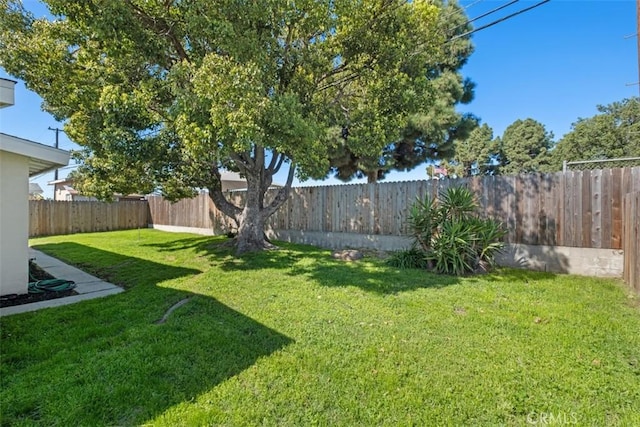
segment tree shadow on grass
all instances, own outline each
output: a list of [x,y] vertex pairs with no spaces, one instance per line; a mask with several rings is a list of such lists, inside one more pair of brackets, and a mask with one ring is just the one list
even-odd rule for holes
[[228,239],[219,236],[206,238],[183,239],[165,243],[151,245],[161,251],[170,251],[188,248],[193,249],[201,256],[206,256],[211,264],[227,272],[240,272],[267,269],[282,270],[288,276],[305,276],[323,286],[332,287],[356,286],[366,291],[382,294],[394,294],[420,288],[439,288],[459,283],[459,279],[452,276],[436,275],[423,270],[409,269],[399,269],[385,265],[382,260],[368,257],[362,260],[350,262],[333,259],[329,250],[302,244],[294,244],[280,241],[274,242],[280,249],[246,254],[240,257],[235,256],[232,248],[226,245]]
[[[199,254],[207,257],[212,265],[216,265],[224,271],[247,271],[263,269],[272,269],[285,270],[288,275],[305,275],[324,286],[334,287],[349,286],[357,286],[365,290],[383,294],[392,294],[419,288],[439,288],[460,283],[460,277],[435,274],[427,271],[415,269],[399,269],[385,265],[383,260],[368,257],[359,262],[348,262],[332,259],[331,251],[311,245],[289,243],[280,241],[276,242],[278,250],[247,254],[241,257],[234,256],[232,249],[225,244],[230,240],[223,236],[189,238],[148,245],[160,251],[170,251],[186,249],[193,249]],[[502,281],[523,282],[554,278],[558,274],[546,272],[528,270],[522,265],[521,268],[500,268],[489,273],[464,277],[465,283],[483,280],[490,281]]]
[[73,242],[61,242],[36,245],[33,248],[56,257],[61,260],[101,279],[128,289],[132,287],[146,284],[154,285],[163,281],[188,276],[200,274],[201,270],[176,266],[168,264],[163,264],[148,260],[103,250]]
[[[213,298],[170,288],[167,283],[157,287],[157,282],[197,274],[197,270],[181,268],[65,242],[60,249],[82,249],[88,259],[101,260],[93,264],[96,269],[104,268],[104,260],[121,263],[119,275],[133,276],[138,268],[148,271],[145,281],[118,295],[21,315],[0,318],[2,342],[0,373],[1,382],[0,401],[3,425],[39,423],[46,425],[139,425],[164,413],[172,406],[189,401],[255,364],[258,359],[269,355],[293,342],[290,338],[226,306]],[[157,324],[170,307],[187,298],[188,302],[171,313],[165,323]],[[42,245],[38,248],[57,256],[53,247]]]

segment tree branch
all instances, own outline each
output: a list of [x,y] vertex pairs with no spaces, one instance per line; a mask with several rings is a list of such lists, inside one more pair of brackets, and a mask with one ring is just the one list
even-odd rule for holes
[[279,156],[279,153],[275,150],[273,150],[272,153],[272,157],[270,163],[266,169],[270,171],[275,174],[274,169]]
[[289,196],[292,185],[295,169],[295,165],[292,161],[289,172],[287,180],[284,186],[280,188],[278,192],[274,198],[271,202],[265,209],[266,219],[272,215],[285,203]]
[[252,165],[246,160],[246,153],[242,153],[238,154],[239,153],[232,152],[229,156],[242,170],[246,173],[252,169]]
[[209,195],[218,209],[223,213],[234,220],[239,227],[239,218],[243,210],[227,200],[222,191],[222,185],[221,176],[218,167],[214,165],[211,170],[215,178],[211,180],[208,185]]
[[277,165],[276,165],[273,170],[273,174],[276,174],[280,169],[285,159],[285,156],[281,154],[280,153],[279,158]]
[[254,149],[254,159],[255,165],[260,166],[262,171],[263,168],[264,170],[265,154],[265,150],[263,146],[258,144],[255,144]]
[[189,61],[189,57],[181,42],[173,30],[173,26],[168,23],[164,18],[151,16],[143,9],[135,4],[130,0],[125,0],[125,3],[134,10],[144,24],[161,36],[165,36],[167,38],[174,48],[179,57],[184,60]]
[[347,76],[329,83],[319,88],[318,91],[322,91],[332,87],[342,85],[340,84],[345,84],[360,77],[361,75],[360,73],[354,72],[353,73]]
[[347,64],[348,63],[344,62],[343,63],[327,72],[323,74],[317,79],[316,84],[317,85],[328,78],[338,74],[346,70]]

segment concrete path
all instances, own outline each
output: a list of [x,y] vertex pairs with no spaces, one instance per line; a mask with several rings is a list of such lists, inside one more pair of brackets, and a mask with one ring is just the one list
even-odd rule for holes
[[29,248],[29,258],[35,258],[35,263],[42,269],[56,278],[70,280],[75,282],[76,286],[75,291],[79,294],[72,296],[9,307],[0,308],[0,317],[20,313],[27,312],[49,307],[55,307],[74,303],[90,299],[102,297],[119,293],[125,291],[121,288],[108,282],[103,281],[80,270],[64,263],[57,259],[47,255],[39,251]]

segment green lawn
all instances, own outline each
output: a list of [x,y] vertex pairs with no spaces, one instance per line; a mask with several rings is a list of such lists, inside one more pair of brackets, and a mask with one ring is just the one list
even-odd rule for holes
[[[122,294],[68,306],[1,318],[0,404],[2,425],[88,426],[137,425],[191,426],[208,425],[517,425],[570,422],[581,425],[640,425],[640,311],[638,302],[620,281],[509,270],[483,276],[464,278],[438,276],[415,270],[396,270],[373,258],[349,264],[331,259],[330,252],[307,246],[283,244],[281,250],[236,259],[218,245],[227,239],[138,230],[33,239],[32,246],[127,288]],[[191,298],[162,324],[155,324],[174,303]]]

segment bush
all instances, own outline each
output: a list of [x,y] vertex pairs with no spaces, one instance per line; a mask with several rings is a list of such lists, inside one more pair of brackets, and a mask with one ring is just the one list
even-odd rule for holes
[[412,268],[417,269],[426,269],[429,265],[424,252],[415,247],[410,249],[401,251],[394,252],[386,261],[388,265],[399,268],[406,269]]
[[428,260],[433,261],[433,267],[437,273],[460,275],[474,270],[476,256],[474,231],[471,222],[462,220],[449,220],[442,221],[439,233],[434,236],[432,243],[432,248],[426,255]]
[[433,268],[437,273],[460,275],[480,270],[487,270],[495,265],[495,257],[504,247],[502,240],[506,232],[501,223],[493,219],[483,219],[478,216],[476,204],[471,191],[463,187],[451,187],[441,194],[437,200],[427,195],[423,200],[417,200],[410,210],[408,220],[409,231],[414,240],[414,249],[394,255],[392,265],[399,267],[410,265],[415,268]]

